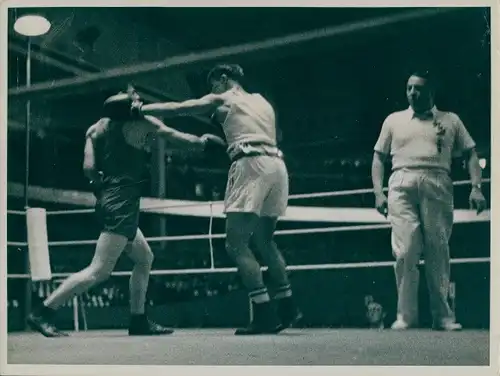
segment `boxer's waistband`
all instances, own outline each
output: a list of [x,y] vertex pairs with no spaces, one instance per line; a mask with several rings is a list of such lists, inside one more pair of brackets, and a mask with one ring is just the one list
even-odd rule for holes
[[268,144],[260,142],[250,142],[244,143],[238,145],[229,152],[231,162],[234,162],[243,158],[262,156],[267,156],[279,158],[283,158],[283,153],[276,146],[272,146]]

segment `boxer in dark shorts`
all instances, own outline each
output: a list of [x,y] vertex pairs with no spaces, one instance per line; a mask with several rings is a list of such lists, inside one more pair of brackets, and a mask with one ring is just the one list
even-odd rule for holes
[[137,124],[132,122],[124,127],[114,127],[109,122],[89,130],[87,136],[92,139],[96,161],[96,165],[100,175],[93,178],[94,192],[96,196],[96,213],[103,231],[125,236],[129,241],[135,240],[139,219],[142,184],[145,179],[148,154],[141,144],[143,140],[135,141],[129,136],[128,141],[124,133],[129,134]]
[[196,136],[180,132],[168,127],[155,117],[149,116],[134,118],[130,112],[131,103],[139,97],[133,92],[117,94],[106,100],[104,107],[104,116],[87,131],[83,165],[85,174],[90,180],[96,200],[96,212],[102,228],[97,244],[94,258],[88,267],[66,279],[44,302],[42,306],[31,313],[28,318],[28,324],[35,330],[47,337],[66,336],[54,324],[55,311],[66,301],[75,295],[83,293],[109,277],[120,255],[125,251],[134,263],[130,283],[130,303],[131,317],[129,327],[129,335],[150,335],[171,334],[172,330],[161,326],[149,320],[145,313],[146,295],[151,267],[154,256],[138,225],[140,208],[141,188],[146,172],[148,156],[147,150],[157,137],[163,138],[170,147],[188,149],[203,152],[208,145],[222,143],[221,139],[212,135]]

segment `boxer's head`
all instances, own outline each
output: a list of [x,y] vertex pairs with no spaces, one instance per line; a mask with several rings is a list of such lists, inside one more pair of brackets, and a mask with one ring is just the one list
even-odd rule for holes
[[140,98],[136,91],[132,87],[128,87],[127,92],[120,92],[106,99],[103,105],[103,111],[102,116],[107,117],[113,120],[120,121],[125,121],[130,119],[131,113],[131,105],[134,100],[139,100]]
[[235,86],[241,86],[244,75],[243,69],[239,65],[233,64],[219,64],[212,69],[209,73],[207,79],[207,83],[212,93],[219,94],[223,93]]
[[435,90],[432,78],[428,71],[415,71],[409,78],[407,82],[406,92],[408,101],[413,110],[417,113],[422,113],[431,109],[434,105],[434,98]]

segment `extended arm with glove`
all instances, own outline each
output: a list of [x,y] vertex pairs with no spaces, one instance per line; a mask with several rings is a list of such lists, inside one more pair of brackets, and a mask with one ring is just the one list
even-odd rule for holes
[[[144,106],[145,106],[139,96],[135,94],[130,103],[130,115],[132,119],[142,118],[155,125],[157,133],[164,137],[169,142],[176,144],[189,144],[197,146],[198,144],[202,147],[196,149],[210,153],[215,150],[226,147],[225,141],[221,138],[212,134],[205,134],[200,138],[196,136],[178,131],[165,125],[162,121],[151,115],[147,115],[143,110]],[[180,104],[171,103],[181,109]],[[188,106],[190,108],[196,105]],[[156,106],[154,105],[145,105],[148,106]],[[161,106],[164,104],[158,104]]]
[[125,122],[126,121],[134,121],[141,120],[141,126],[145,124],[150,132],[155,134],[162,138],[171,145],[175,147],[190,149],[202,152],[225,146],[225,142],[221,138],[211,134],[206,134],[201,137],[178,131],[166,125],[158,118],[143,113],[142,109],[144,105],[140,97],[130,85],[126,93],[121,93],[107,99],[104,104],[104,115],[112,120]]

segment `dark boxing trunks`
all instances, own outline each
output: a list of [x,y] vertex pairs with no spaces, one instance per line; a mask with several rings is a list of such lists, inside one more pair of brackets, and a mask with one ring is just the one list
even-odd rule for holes
[[140,189],[136,186],[104,188],[96,195],[97,200],[96,205],[96,213],[100,222],[102,227],[102,231],[124,236],[131,242],[135,237],[138,229],[140,209]]

